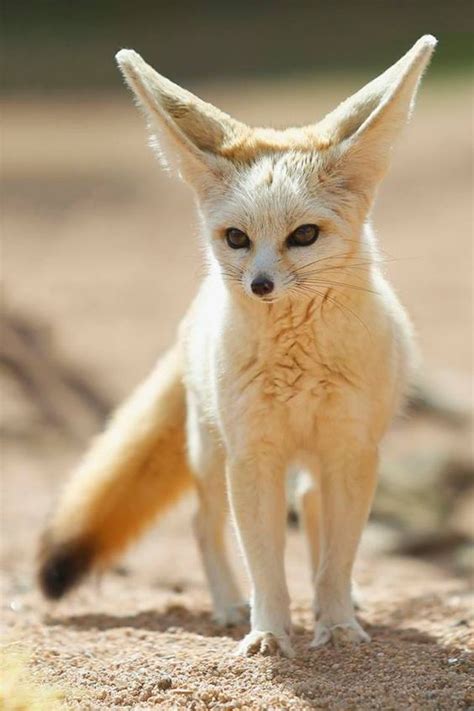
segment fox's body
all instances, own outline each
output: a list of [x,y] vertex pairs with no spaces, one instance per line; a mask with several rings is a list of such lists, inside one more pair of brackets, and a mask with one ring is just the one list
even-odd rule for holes
[[400,125],[405,122],[420,75],[435,43],[424,37],[401,61],[314,127],[278,131],[247,128],[157,75],[134,52],[121,52],[118,59],[127,80],[161,132],[161,147],[167,146],[181,173],[196,190],[209,272],[180,328],[177,346],[119,414],[92,450],[67,491],[47,537],[41,574],[43,588],[50,596],[59,596],[93,565],[106,563],[129,539],[194,480],[199,500],[195,526],[218,620],[228,624],[241,618],[244,606],[226,558],[222,534],[228,498],[252,583],[251,631],[242,644],[242,651],[291,654],[289,604],[283,565],[286,472],[301,470],[301,511],[309,539],[315,587],[315,645],[339,639],[358,641],[369,639],[354,617],[350,591],[352,563],[374,493],[379,444],[402,400],[414,362],[410,321],[382,274],[368,217],[376,185],[385,171],[390,146]]
[[[187,389],[199,405],[203,417],[229,444],[242,428],[248,428],[261,438],[267,426],[274,430],[276,443],[284,436],[290,459],[308,449],[313,451],[320,419],[340,418],[342,412],[355,420],[367,441],[379,442],[404,394],[413,361],[413,341],[408,320],[394,293],[375,263],[352,275],[351,286],[329,289],[326,297],[315,294],[312,298],[279,302],[266,306],[242,303],[228,294],[218,275],[209,277],[204,281],[181,331],[184,347],[184,370]],[[367,255],[353,257],[366,263]]]

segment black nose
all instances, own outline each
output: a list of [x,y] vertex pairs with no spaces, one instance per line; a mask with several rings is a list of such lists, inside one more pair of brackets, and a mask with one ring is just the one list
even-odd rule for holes
[[251,282],[251,289],[253,293],[259,296],[265,296],[269,294],[273,291],[274,287],[273,281],[264,275],[259,275]]

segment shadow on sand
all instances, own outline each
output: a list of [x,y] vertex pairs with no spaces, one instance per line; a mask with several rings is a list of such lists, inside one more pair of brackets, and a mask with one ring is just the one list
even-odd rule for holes
[[[393,613],[387,613],[387,624],[370,625],[361,620],[372,638],[372,644],[338,647],[328,645],[317,650],[308,650],[313,635],[310,629],[297,625],[293,628],[296,657],[290,660],[277,657],[256,659],[257,669],[264,664],[274,689],[282,689],[304,702],[305,707],[336,709],[342,708],[369,709],[376,708],[393,709],[416,708],[439,709],[462,709],[474,704],[469,691],[469,680],[474,672],[474,655],[459,647],[441,645],[436,637],[412,626],[403,627],[403,619],[413,619],[413,610],[423,621],[427,600],[421,598],[399,606]],[[103,631],[126,628],[156,633],[181,630],[203,637],[226,637],[239,641],[249,629],[247,625],[224,628],[214,622],[209,612],[189,609],[174,603],[162,612],[147,610],[128,615],[89,613],[66,616],[49,616],[45,621],[48,625],[65,627],[79,631],[92,630]],[[458,625],[468,630],[468,620],[459,620]]]

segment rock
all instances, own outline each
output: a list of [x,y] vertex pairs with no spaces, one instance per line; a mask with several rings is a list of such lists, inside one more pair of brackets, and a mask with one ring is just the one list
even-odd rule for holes
[[172,687],[172,678],[168,675],[162,675],[164,676],[160,677],[156,683],[156,687],[161,690],[166,690]]

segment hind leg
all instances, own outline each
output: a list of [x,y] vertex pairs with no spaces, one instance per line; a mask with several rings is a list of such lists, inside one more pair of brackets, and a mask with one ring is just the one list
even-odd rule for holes
[[213,602],[215,620],[220,624],[227,625],[237,624],[246,621],[249,615],[248,608],[242,597],[229,564],[224,538],[227,507],[227,497],[221,469],[218,474],[207,472],[202,480],[198,480],[198,490],[199,498],[198,507],[194,520],[194,529],[203,564],[208,581]]
[[319,530],[320,520],[320,497],[315,479],[309,472],[304,471],[297,474],[297,485],[296,492],[297,506],[300,518],[307,540],[309,552],[311,569],[311,578],[314,584],[318,569],[320,557],[320,534]]
[[[322,512],[321,511],[321,494],[318,483],[314,476],[309,471],[301,471],[297,476],[296,498],[298,511],[307,540],[308,545],[311,569],[311,578],[314,585],[316,581],[321,557],[321,533],[320,529]],[[362,608],[361,594],[356,583],[352,582],[351,596],[354,607],[357,610]]]
[[203,565],[209,585],[214,609],[214,617],[217,622],[224,625],[238,624],[248,619],[248,607],[242,597],[229,564],[225,541],[225,527],[228,511],[225,475],[224,454],[215,436],[199,420],[191,410],[188,425],[188,443],[190,463],[195,473],[198,496],[198,506],[194,519],[194,529]]

